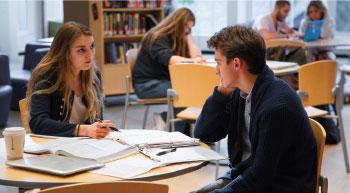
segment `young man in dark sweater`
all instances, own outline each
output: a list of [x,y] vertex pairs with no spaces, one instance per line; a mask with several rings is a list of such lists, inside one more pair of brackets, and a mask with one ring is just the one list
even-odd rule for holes
[[296,93],[284,82],[276,77],[266,64],[265,57],[266,50],[264,40],[258,33],[251,29],[237,26],[224,28],[209,39],[208,46],[215,49],[215,58],[217,62],[216,73],[220,75],[220,85],[214,89],[213,94],[207,100],[195,128],[195,137],[207,142],[216,142],[228,136],[228,148],[231,170],[215,182],[206,186],[195,192],[200,193],[295,193],[311,193],[315,191],[316,179],[316,144],[307,115]]

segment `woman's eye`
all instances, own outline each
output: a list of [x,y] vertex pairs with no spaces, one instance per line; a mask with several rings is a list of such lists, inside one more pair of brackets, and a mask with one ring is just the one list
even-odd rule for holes
[[84,50],[86,49],[82,48],[78,50],[78,53],[84,53],[86,51]]
[[90,48],[93,49],[95,48],[95,44],[92,44]]

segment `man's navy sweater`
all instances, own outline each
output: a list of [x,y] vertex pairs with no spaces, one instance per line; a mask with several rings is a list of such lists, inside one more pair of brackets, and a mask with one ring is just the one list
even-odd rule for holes
[[204,106],[195,128],[195,137],[207,142],[216,142],[228,135],[228,151],[231,165],[231,169],[224,177],[231,181],[228,185],[221,189],[212,191],[216,193],[310,193],[315,191],[316,181],[316,143],[307,115],[297,94],[286,83],[279,79],[274,77],[273,72],[266,66],[261,74],[259,74],[252,91],[252,104],[251,109],[249,135],[251,143],[251,156],[247,159],[241,162],[242,154],[242,150],[241,145],[242,141],[241,132],[245,128],[244,117],[245,100],[240,95],[240,90],[237,89],[228,96],[224,96],[215,87],[213,95],[208,98]]

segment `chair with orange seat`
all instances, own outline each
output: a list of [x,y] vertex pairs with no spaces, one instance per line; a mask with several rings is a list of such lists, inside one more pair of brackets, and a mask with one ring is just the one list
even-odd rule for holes
[[341,110],[343,105],[342,98],[342,91],[340,85],[336,83],[337,65],[336,61],[330,60],[323,60],[306,64],[300,67],[299,72],[299,89],[298,93],[301,98],[302,102],[304,106],[331,105],[335,105],[335,111],[336,115],[327,115],[322,117],[329,118],[334,118],[338,120],[340,132],[341,141],[345,163],[346,171],[350,172],[348,153],[343,122]]
[[169,188],[168,185],[158,184],[147,182],[142,182],[122,181],[117,181],[113,182],[90,183],[75,184],[56,187],[51,188],[42,190],[37,193],[93,193],[97,192],[110,193],[115,193],[119,192],[121,193],[125,192],[130,193],[168,193]]
[[144,115],[142,128],[145,129],[147,121],[148,113],[150,105],[154,105],[165,104],[167,103],[167,98],[157,98],[141,99],[137,98],[136,101],[131,101],[130,97],[133,89],[132,84],[132,75],[137,56],[138,52],[138,49],[131,49],[127,51],[126,55],[128,63],[130,68],[131,73],[131,77],[129,75],[125,77],[125,85],[126,91],[124,105],[123,113],[121,123],[121,129],[125,129],[126,119],[128,107],[131,105],[145,105],[146,109]]

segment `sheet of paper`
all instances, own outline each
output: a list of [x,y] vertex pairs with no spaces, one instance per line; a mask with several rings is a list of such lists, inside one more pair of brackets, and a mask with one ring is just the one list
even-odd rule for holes
[[190,145],[189,142],[193,145],[199,144],[199,140],[185,135],[179,132],[169,132],[154,130],[141,130],[132,129],[128,130],[122,130],[122,132],[112,132],[105,138],[110,138],[119,140],[120,142],[125,143],[130,145],[145,144],[150,144],[148,145],[155,144],[174,144],[181,145],[181,143],[187,144]]
[[163,164],[162,163],[154,161],[144,157],[144,156],[140,154],[138,155],[130,156],[116,161],[108,164],[104,167],[96,170],[90,171],[90,172],[98,174],[116,177],[125,179],[129,179],[141,174],[145,173],[149,171],[154,168],[159,167]]
[[143,152],[145,154],[151,158],[155,160],[157,160],[165,165],[176,163],[186,162],[199,161],[203,161],[218,160],[227,159],[225,156],[221,155],[214,151],[210,149],[204,147],[198,146],[194,146],[196,147],[188,147],[176,148],[176,151],[166,153],[166,154],[158,156],[157,154],[160,152],[167,151],[167,149],[156,148],[148,149],[144,149]]

